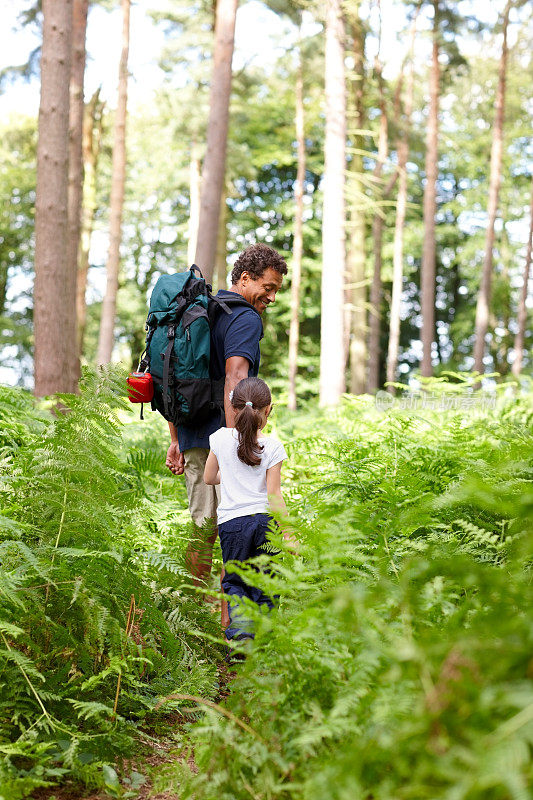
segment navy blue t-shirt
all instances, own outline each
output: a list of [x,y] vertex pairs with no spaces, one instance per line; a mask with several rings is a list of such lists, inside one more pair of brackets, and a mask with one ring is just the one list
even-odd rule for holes
[[[251,309],[244,307],[234,307],[230,316],[222,310],[218,312],[211,335],[210,373],[213,380],[221,380],[225,375],[225,363],[228,358],[238,356],[246,358],[249,363],[249,377],[258,375],[260,362],[260,351],[259,342],[263,335],[262,322],[257,313]],[[209,448],[209,436],[225,424],[219,411],[215,411],[212,417],[199,427],[178,426],[178,440],[181,453],[195,447]],[[220,289],[217,294],[223,301],[225,297],[231,298],[236,293]]]

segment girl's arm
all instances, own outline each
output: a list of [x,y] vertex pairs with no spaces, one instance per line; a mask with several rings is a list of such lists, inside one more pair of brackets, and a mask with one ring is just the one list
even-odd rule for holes
[[[269,504],[272,511],[276,513],[287,514],[287,508],[281,490],[281,471],[282,461],[274,465],[266,471],[267,489]],[[294,546],[291,548],[296,555],[298,552],[298,547],[299,543],[292,532],[286,529],[282,529],[283,538]]]
[[220,485],[220,474],[218,461],[216,455],[211,451],[210,451],[207,458],[204,471],[204,482],[208,485]]
[[281,472],[282,460],[280,462],[267,469],[266,473],[267,487],[267,491],[270,508],[276,513],[287,513],[285,502],[281,490]]

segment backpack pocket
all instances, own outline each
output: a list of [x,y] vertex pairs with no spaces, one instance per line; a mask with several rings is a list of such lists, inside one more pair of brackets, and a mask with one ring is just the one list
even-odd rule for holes
[[207,310],[202,304],[198,303],[190,306],[183,315],[180,327],[184,337],[180,339],[179,343],[182,350],[182,359],[177,361],[177,379],[209,379],[209,370],[211,339],[210,328]]

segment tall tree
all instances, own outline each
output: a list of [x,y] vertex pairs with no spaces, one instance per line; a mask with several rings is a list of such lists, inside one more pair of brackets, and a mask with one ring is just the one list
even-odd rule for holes
[[[382,208],[377,206],[373,214],[372,227],[372,232],[374,263],[372,281],[370,289],[368,352],[368,363],[367,392],[372,393],[379,388],[380,358],[381,307],[382,281],[381,277],[382,267],[382,249],[383,229],[385,220]],[[374,173],[374,178],[378,181],[382,180],[383,167],[388,156],[388,131],[389,125],[388,120],[381,60],[381,5],[378,1],[378,7],[380,14],[380,26],[378,42],[378,49],[374,62],[374,71],[378,82],[380,117],[378,139],[378,148]],[[397,171],[395,171],[381,191],[381,202],[387,200],[397,179]]]
[[119,275],[122,220],[125,186],[126,160],[126,132],[128,65],[130,25],[130,0],[121,0],[123,20],[122,37],[122,49],[119,67],[118,98],[114,127],[110,213],[110,239],[106,271],[107,275],[106,288],[102,308],[97,358],[98,364],[104,364],[111,361],[114,339],[114,328]]
[[216,11],[214,54],[210,96],[210,107],[207,134],[207,147],[203,165],[199,222],[199,235],[197,241],[195,260],[209,283],[212,279],[216,253],[221,194],[223,188],[225,172],[233,57],[235,25],[238,0],[217,0]]
[[495,102],[495,116],[493,129],[490,164],[490,171],[488,205],[488,217],[485,242],[485,250],[480,287],[476,308],[474,355],[474,369],[481,374],[485,371],[483,361],[485,349],[485,339],[488,330],[495,230],[495,222],[497,214],[501,181],[502,156],[503,152],[503,133],[505,106],[507,59],[508,55],[507,34],[510,10],[512,6],[511,0],[507,0],[503,14],[502,25],[503,38],[499,69],[498,83]]
[[219,223],[217,241],[217,247],[215,261],[215,271],[217,283],[217,289],[226,289],[227,275],[227,233],[228,211],[226,200],[226,188],[224,184],[223,186],[220,203]]
[[75,390],[77,377],[73,370],[76,339],[66,334],[73,328],[72,318],[75,313],[74,301],[70,307],[64,298],[64,287],[69,284],[67,257],[69,94],[72,22],[72,0],[43,0],[43,39],[41,65],[41,92],[39,114],[39,137],[38,141],[35,237],[34,329],[35,337],[35,393],[39,396]]
[[187,258],[188,266],[192,265],[195,259],[198,234],[201,178],[201,160],[199,151],[199,147],[195,139],[191,143],[191,150],[189,170],[189,218],[188,227]]
[[523,353],[527,320],[527,308],[526,304],[528,289],[529,276],[531,267],[533,236],[533,174],[532,176],[531,185],[529,230],[523,276],[523,282],[519,300],[518,313],[518,326],[514,344],[515,357],[512,367],[512,372],[515,377],[519,376],[521,372],[523,360]]
[[304,188],[306,169],[305,125],[303,74],[303,65],[301,41],[301,24],[299,30],[299,44],[297,54],[297,66],[295,90],[295,118],[297,153],[297,171],[294,189],[295,208],[291,284],[291,296],[288,363],[289,374],[288,389],[288,406],[289,410],[295,410],[297,405],[296,382],[298,360],[301,274],[302,269],[303,239]]
[[436,264],[436,237],[435,228],[436,206],[436,192],[438,173],[438,147],[440,80],[439,49],[439,21],[440,15],[439,0],[433,0],[432,52],[429,85],[429,105],[426,140],[425,179],[423,210],[424,232],[421,273],[422,346],[423,350],[421,366],[421,374],[426,377],[432,375],[432,348],[435,335],[435,286]]
[[[403,122],[397,126],[398,131],[397,152],[399,180],[396,210],[393,252],[393,280],[390,310],[390,321],[386,378],[389,383],[396,381],[400,334],[400,315],[403,278],[403,248],[404,232],[407,203],[407,163],[409,152],[409,141],[413,103],[414,81],[414,43],[416,31],[417,9],[411,28],[409,59],[409,64]],[[394,388],[389,385],[389,391],[394,392]],[[397,102],[400,106],[400,98],[398,93]],[[399,122],[400,116],[399,110],[397,116]]]
[[[65,302],[77,309],[77,292],[76,288],[78,273],[83,182],[83,159],[82,146],[84,111],[84,79],[86,56],[86,32],[89,0],[73,0],[72,49],[71,74],[70,78],[69,145],[68,206],[67,274],[69,283],[65,286]],[[73,328],[64,334],[77,340],[77,330],[76,315],[72,314],[70,318]],[[79,375],[79,353],[77,348],[73,352],[74,362],[72,370]]]
[[364,67],[365,31],[359,15],[359,2],[351,8],[350,17],[352,32],[354,67],[351,83],[353,132],[352,138],[353,148],[349,167],[350,209],[350,224],[348,234],[348,245],[346,278],[349,285],[349,358],[350,392],[354,394],[364,393],[366,386],[366,342],[367,332],[366,319],[367,297],[366,272],[366,215],[367,199],[364,192],[363,173],[364,128],[365,124],[364,94],[365,72]]
[[342,312],[344,301],[345,241],[345,210],[344,189],[346,140],[346,96],[344,66],[344,43],[345,31],[341,0],[326,0],[326,15],[325,79],[326,117],[322,236],[323,250],[323,261],[321,290],[320,405],[325,406],[337,405],[345,389],[344,362],[344,316]]
[[83,170],[83,192],[81,222],[81,229],[76,290],[76,309],[78,352],[78,360],[83,353],[87,313],[86,302],[86,295],[90,248],[95,216],[97,207],[97,170],[101,145],[104,103],[100,98],[100,89],[97,89],[85,107],[84,112],[82,140]]

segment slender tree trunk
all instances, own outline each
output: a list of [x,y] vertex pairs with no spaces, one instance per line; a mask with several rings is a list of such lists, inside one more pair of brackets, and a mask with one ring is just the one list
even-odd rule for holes
[[[381,313],[381,300],[382,284],[381,280],[382,262],[382,243],[384,220],[382,209],[377,209],[373,215],[372,226],[372,233],[374,264],[372,281],[370,292],[368,353],[368,369],[367,392],[374,393],[379,388],[380,356]],[[384,164],[388,156],[388,121],[380,56],[379,51],[376,56],[374,70],[378,80],[380,113],[377,160],[373,176],[380,181]],[[381,199],[386,200],[392,188],[393,184],[390,179],[381,194]],[[397,171],[393,177],[396,182]],[[379,46],[381,47],[381,32]],[[380,3],[377,4],[381,12]]]
[[[86,56],[86,31],[89,0],[73,0],[72,55],[70,85],[70,121],[68,195],[68,237],[67,248],[68,282],[65,288],[65,301],[77,311],[77,286],[83,186],[83,158],[82,149],[84,106],[84,79]],[[76,340],[78,328],[76,314],[71,315],[72,329],[64,333],[72,340]],[[72,369],[79,379],[80,371],[80,362],[78,348],[73,349],[74,363]]]
[[530,204],[530,221],[525,263],[524,266],[523,283],[519,301],[518,312],[518,328],[514,343],[515,358],[512,367],[512,374],[516,377],[520,376],[523,360],[523,354],[527,321],[527,310],[526,303],[528,291],[529,274],[531,266],[533,237],[533,175],[532,180]]
[[[403,242],[407,202],[407,172],[406,168],[409,151],[409,138],[410,134],[414,87],[414,68],[413,61],[416,30],[416,15],[411,30],[411,37],[409,57],[410,61],[406,91],[403,129],[401,124],[396,125],[399,132],[397,144],[397,150],[399,181],[397,201],[393,250],[393,279],[390,312],[390,321],[386,380],[390,383],[396,381],[400,337],[401,299],[403,284]],[[388,390],[394,394],[394,387],[389,386]],[[398,123],[400,123],[400,113],[398,108]]]
[[[500,365],[497,371],[503,376],[508,374],[510,368],[509,359],[509,352],[511,345],[510,330],[509,330],[511,311],[511,297],[509,267],[512,261],[512,253],[507,228],[504,222],[501,234],[501,255],[502,265],[501,278],[505,286],[507,300],[502,311],[502,327],[504,331],[501,341],[499,352]],[[509,208],[507,208],[507,213],[503,212],[503,220],[509,219]]]
[[344,70],[344,23],[341,7],[341,0],[327,0],[326,13],[325,78],[326,114],[325,153],[322,238],[323,244],[323,266],[322,275],[320,385],[320,405],[325,406],[337,405],[345,389],[343,332],[344,278],[345,256],[345,202],[344,198],[346,134],[346,96]]
[[[350,185],[353,192],[349,238],[348,261],[348,270],[350,289],[351,322],[350,327],[350,392],[357,395],[364,393],[366,385],[367,349],[367,290],[366,267],[366,198],[362,179],[364,168],[362,155],[354,152],[350,166]],[[363,26],[358,16],[354,23],[353,49],[355,78],[353,82],[354,108],[354,123],[356,130],[361,131],[365,126],[364,103],[364,59],[365,37]],[[358,132],[354,137],[354,148],[361,150],[364,146],[364,135]]]
[[297,406],[296,382],[299,341],[300,292],[303,249],[303,209],[304,188],[306,169],[305,124],[303,94],[303,68],[301,47],[299,47],[295,92],[295,119],[297,150],[297,173],[294,187],[295,207],[291,287],[291,313],[290,320],[288,366],[289,375],[288,388],[288,410],[295,410]]
[[488,219],[485,243],[485,251],[481,281],[476,308],[474,356],[474,370],[481,374],[485,371],[483,361],[485,350],[485,340],[488,328],[493,264],[493,253],[496,215],[497,215],[501,177],[503,146],[503,134],[506,82],[507,55],[508,51],[507,42],[507,33],[509,18],[509,14],[512,2],[508,0],[503,15],[503,36],[502,49],[499,68],[499,77],[495,105],[495,117],[493,132],[490,165],[489,194],[488,203]]
[[102,307],[97,359],[98,364],[105,364],[111,361],[114,342],[114,328],[118,287],[122,220],[125,186],[126,160],[126,130],[128,65],[130,22],[130,0],[122,0],[121,4],[123,17],[122,50],[119,68],[118,99],[115,119],[112,164],[112,178],[110,208],[110,238],[107,265],[107,285]]
[[82,146],[84,170],[83,197],[81,220],[81,230],[76,293],[78,359],[83,355],[83,350],[87,316],[86,295],[91,240],[97,204],[96,195],[96,182],[97,168],[101,142],[104,103],[99,99],[100,88],[93,95],[86,107],[84,112]]
[[37,154],[37,174],[35,240],[34,328],[35,342],[35,395],[41,396],[59,392],[73,392],[76,386],[76,376],[73,372],[75,339],[67,337],[75,307],[68,308],[64,295],[64,286],[68,284],[67,243],[69,109],[69,93],[72,22],[72,0],[43,0],[43,37],[41,67],[41,92],[39,114],[39,134]]
[[426,377],[433,375],[432,358],[432,348],[435,336],[435,298],[436,252],[435,218],[436,214],[436,187],[438,175],[438,126],[440,79],[439,54],[439,0],[433,0],[434,11],[432,57],[430,76],[430,102],[427,126],[425,168],[426,178],[423,207],[424,234],[421,273],[421,281],[422,339],[423,353],[421,365],[421,374]]
[[4,315],[7,293],[8,271],[6,266],[2,265],[0,268],[0,316]]
[[217,244],[215,263],[217,282],[217,289],[226,289],[227,277],[227,230],[228,210],[226,200],[226,188],[224,184],[223,186],[220,203],[219,225],[218,229]]
[[[380,343],[381,333],[382,263],[382,242],[385,219],[377,212],[373,217],[372,231],[374,251],[374,267],[370,298],[369,327],[369,366],[367,386],[367,393],[374,393],[379,388],[380,380],[381,348]],[[382,200],[387,200],[391,193],[398,178],[398,171],[396,170],[383,189]]]
[[197,245],[199,218],[200,198],[201,176],[201,163],[198,145],[194,139],[191,144],[191,153],[189,171],[189,217],[188,236],[187,257],[188,267],[194,263]]
[[231,67],[233,54],[235,25],[238,0],[218,0],[216,11],[214,58],[210,97],[210,107],[207,134],[207,148],[203,165],[198,239],[196,249],[195,260],[209,283],[212,279],[216,252],[221,193],[224,184],[232,72]]

